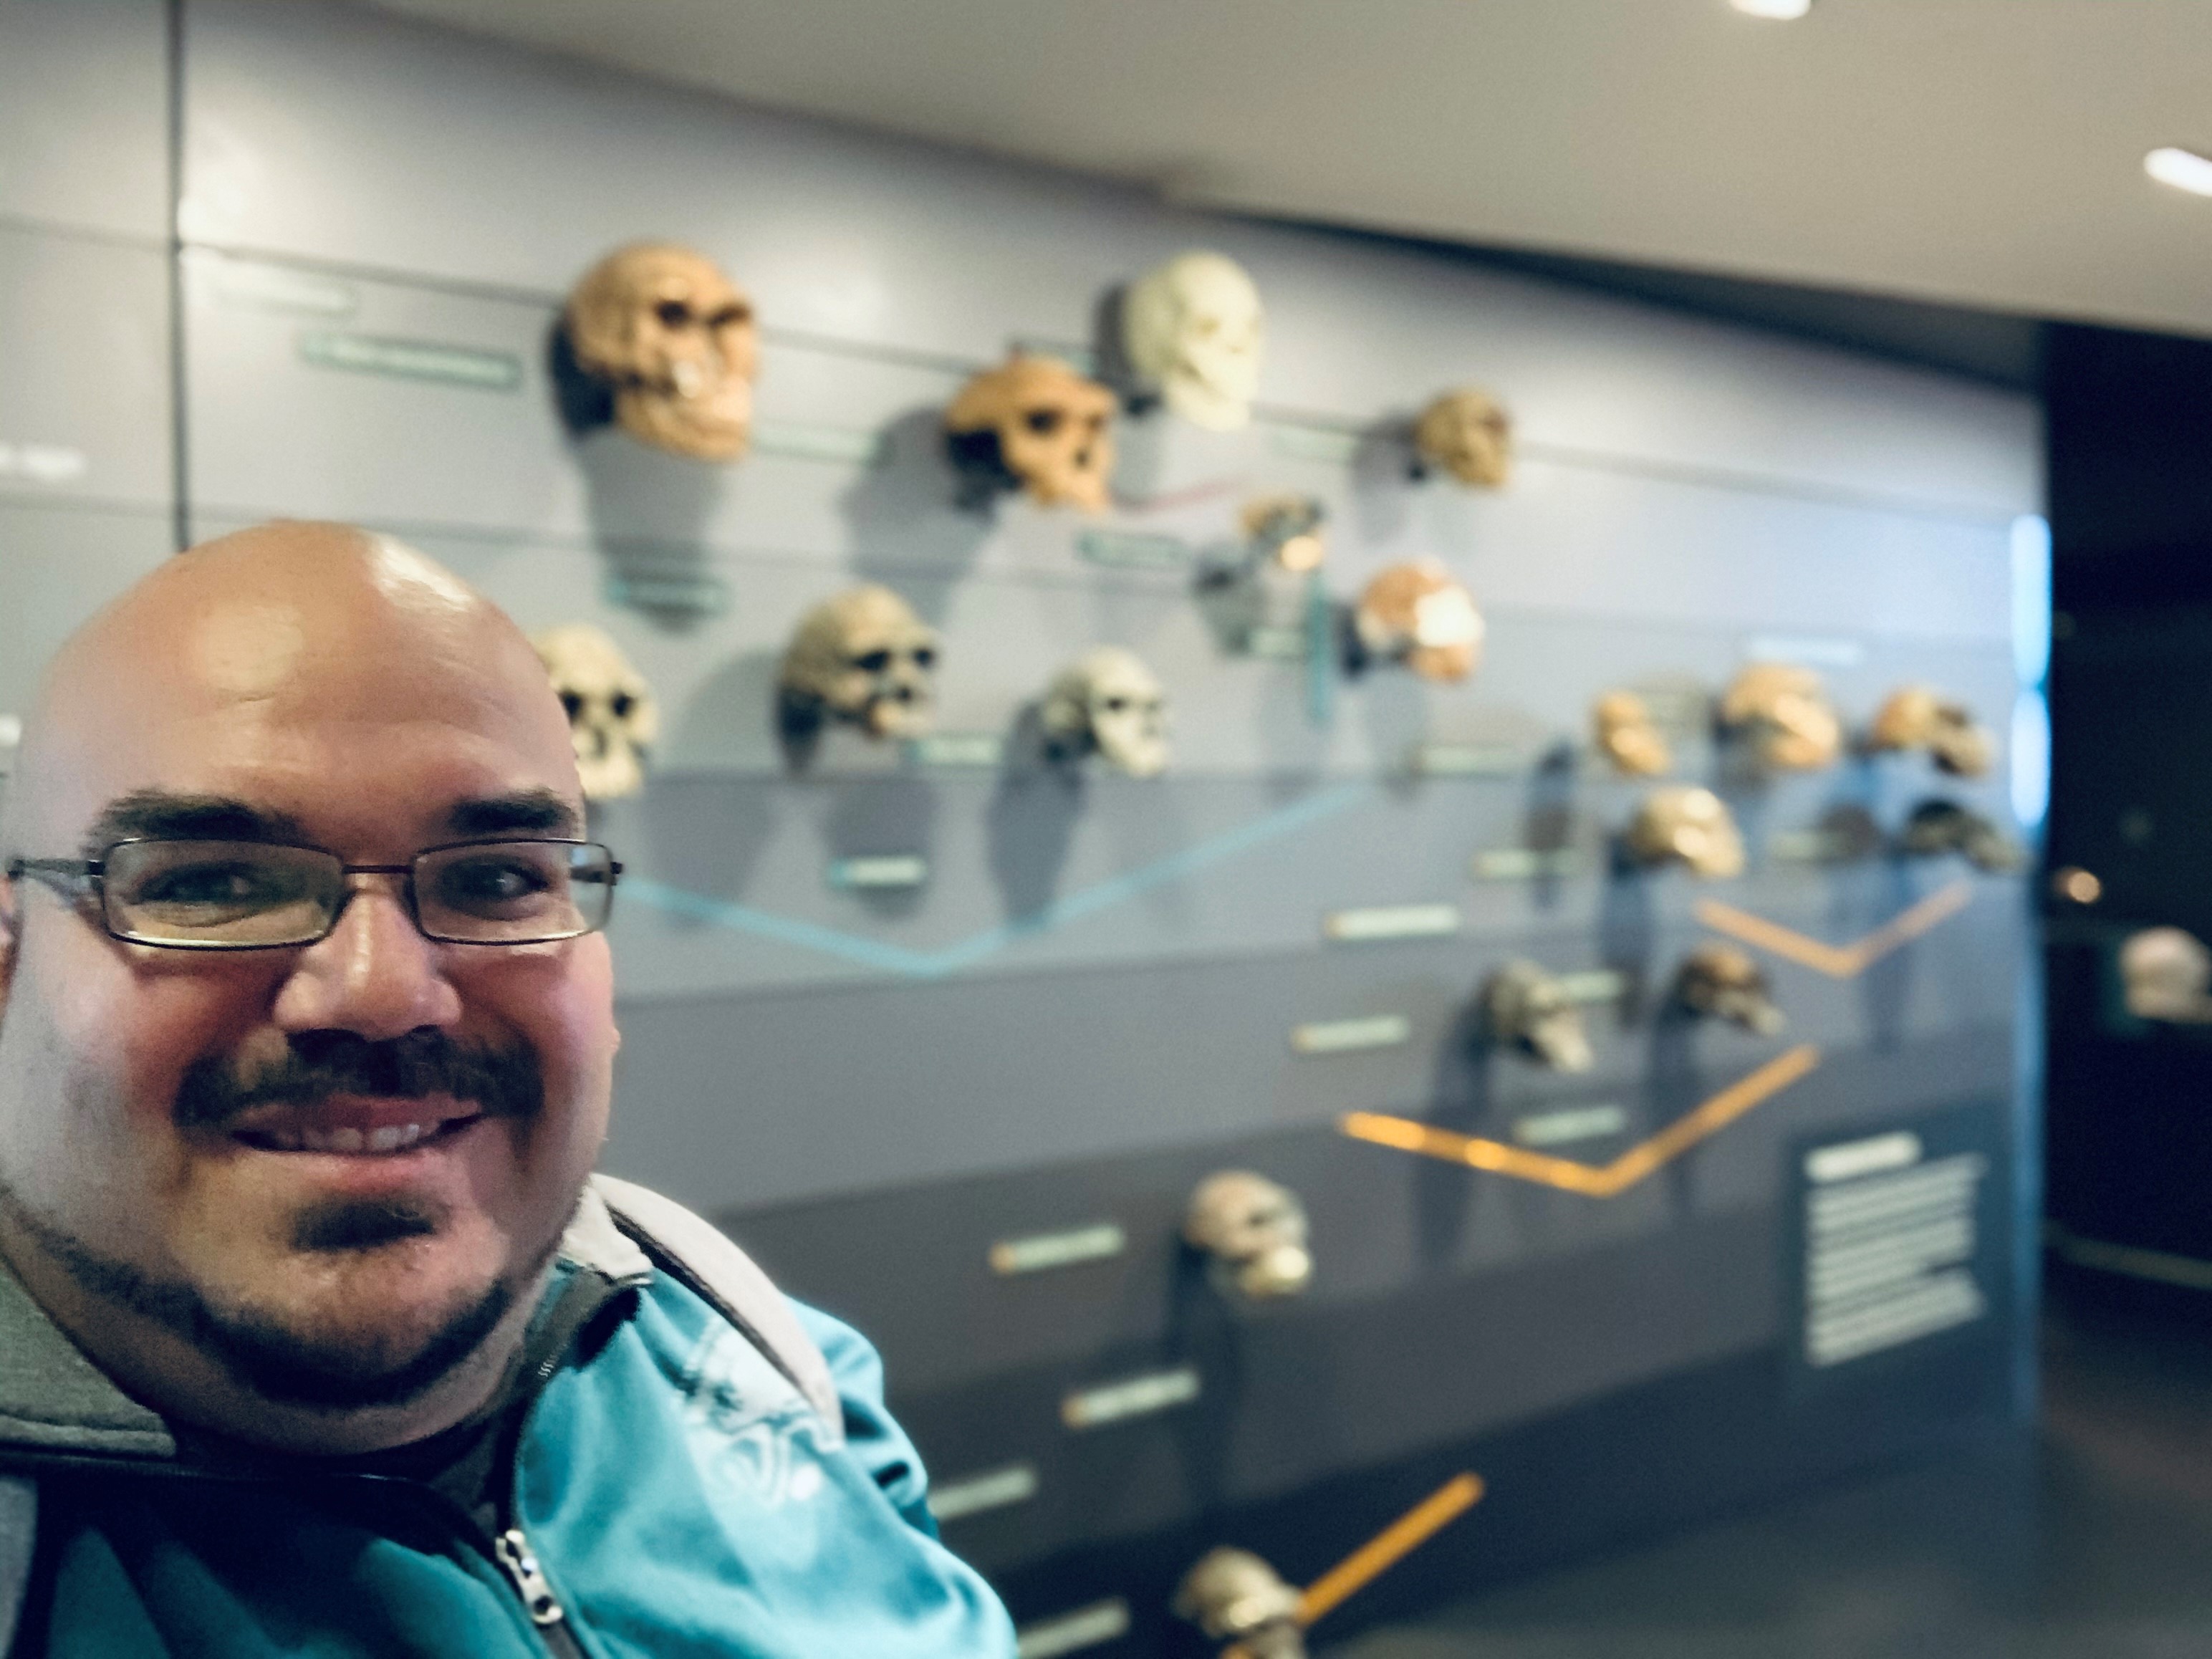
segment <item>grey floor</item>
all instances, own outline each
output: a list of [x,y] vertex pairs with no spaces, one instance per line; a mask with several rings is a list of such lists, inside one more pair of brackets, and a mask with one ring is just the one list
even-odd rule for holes
[[1486,1593],[1419,1621],[1316,1649],[1330,1659],[1886,1659],[1926,1656],[1951,1659],[2199,1659],[2212,1653],[2212,1303],[2147,1297],[2110,1281],[2081,1279],[2055,1285],[2043,1328],[2045,1400],[2038,1433],[1896,1470],[1607,1559]]

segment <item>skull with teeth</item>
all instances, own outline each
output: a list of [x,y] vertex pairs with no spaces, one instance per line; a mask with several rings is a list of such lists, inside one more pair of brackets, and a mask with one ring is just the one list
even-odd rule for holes
[[1885,752],[1926,749],[1938,769],[1955,776],[1978,777],[1987,775],[1994,758],[1994,740],[1963,703],[1942,697],[1929,687],[1914,685],[1899,689],[1885,702],[1869,730],[1866,746],[1872,752]]
[[1600,697],[1592,712],[1596,746],[1619,773],[1630,775],[1653,776],[1663,775],[1673,763],[1668,740],[1643,699],[1628,691],[1614,691]]
[[1472,486],[1498,488],[1508,483],[1511,467],[1511,426],[1509,416],[1494,398],[1475,387],[1462,387],[1439,396],[1420,415],[1414,428],[1414,445],[1420,461]]
[[1301,1593],[1284,1581],[1267,1561],[1249,1552],[1223,1546],[1208,1553],[1189,1570],[1176,1592],[1172,1608],[1178,1617],[1196,1626],[1211,1642],[1231,1644],[1247,1659],[1305,1659],[1300,1622]]
[[1589,1070],[1595,1060],[1580,1012],[1563,982],[1533,963],[1515,960],[1498,970],[1486,983],[1481,998],[1485,1024],[1493,1041],[1516,1048],[1554,1071],[1577,1073]]
[[1711,791],[1698,786],[1675,785],[1656,789],[1642,801],[1625,836],[1626,850],[1638,861],[1650,866],[1680,861],[1700,876],[1726,878],[1741,874],[1746,862],[1743,840],[1725,803]]
[[933,719],[933,684],[938,651],[937,637],[899,595],[882,586],[866,585],[839,593],[805,614],[782,659],[780,683],[786,727],[811,728],[827,719],[857,726],[873,739],[907,738],[926,734]]
[[1109,429],[1116,399],[1108,388],[1078,374],[1054,358],[1018,354],[1004,365],[971,378],[947,409],[945,422],[948,453],[966,482],[969,503],[978,506],[1002,490],[1022,489],[1043,507],[1070,505],[1094,514],[1106,507],[1114,452]]
[[1146,384],[1158,390],[1168,409],[1200,427],[1229,431],[1247,426],[1257,385],[1264,338],[1264,313],[1256,287],[1241,266],[1218,252],[1191,252],[1176,257],[1132,283],[1123,304],[1123,344],[1130,366]]
[[753,311],[748,297],[704,256],[678,246],[647,243],[627,246],[607,257],[580,281],[567,303],[563,329],[577,366],[611,390],[616,421],[638,440],[680,455],[704,460],[732,461],[744,456],[750,440],[759,341]]
[[1218,1277],[1239,1294],[1255,1299],[1297,1294],[1307,1288],[1313,1270],[1305,1210],[1294,1193],[1266,1177],[1246,1170],[1227,1170],[1211,1176],[1194,1190],[1187,1209],[1183,1231],[1186,1241],[1211,1257]]
[[1785,1017],[1772,1000],[1766,975],[1749,954],[1731,945],[1711,942],[1694,950],[1683,963],[1676,980],[1675,996],[1681,1005],[1696,1015],[1718,1018],[1759,1035],[1772,1035],[1782,1029]]
[[2117,957],[2128,1012],[2139,1019],[2193,1023],[2212,1021],[2212,952],[2203,943],[2183,929],[2168,926],[2140,930],[2125,939]]
[[1387,567],[1368,583],[1353,610],[1352,628],[1363,659],[1401,663],[1417,676],[1433,682],[1455,682],[1468,678],[1480,663],[1486,625],[1471,594],[1438,560],[1425,558]]
[[1164,688],[1148,666],[1133,653],[1118,647],[1100,646],[1086,653],[1054,679],[1043,701],[1039,718],[1048,742],[1058,754],[1073,756],[1092,750],[1132,777],[1152,777],[1164,770],[1169,759],[1168,719]]
[[659,712],[651,689],[611,638],[591,624],[575,623],[553,628],[532,641],[568,717],[580,780],[586,800],[603,801],[635,794],[644,786],[644,756],[659,736]]
[[1721,726],[1748,744],[1752,755],[1762,768],[1778,770],[1817,770],[1835,763],[1842,743],[1841,724],[1819,678],[1812,671],[1782,663],[1754,663],[1746,667],[1723,693],[1717,714]]

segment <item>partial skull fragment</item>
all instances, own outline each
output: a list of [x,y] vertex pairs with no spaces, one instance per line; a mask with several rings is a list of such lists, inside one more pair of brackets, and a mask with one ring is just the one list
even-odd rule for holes
[[1202,428],[1226,431],[1247,426],[1257,386],[1264,342],[1264,311],[1255,285],[1239,264],[1220,253],[1196,251],[1177,256],[1131,283],[1123,301],[1123,346],[1129,364],[1148,389],[1158,391],[1169,410]]
[[2027,859],[2025,851],[1988,817],[1955,801],[1931,798],[1913,808],[1899,841],[1900,849],[1909,855],[1934,857],[1958,852],[1978,868],[1991,873],[2011,873],[2023,867]]
[[1639,862],[1654,866],[1679,860],[1703,877],[1723,878],[1741,875],[1747,861],[1742,837],[1725,803],[1711,790],[1697,786],[1676,785],[1656,788],[1643,800],[1626,832],[1624,842],[1628,854]]
[[1772,1000],[1768,976],[1749,954],[1730,945],[1710,942],[1695,949],[1686,957],[1675,979],[1675,1000],[1695,1015],[1720,1019],[1759,1035],[1771,1036],[1784,1028],[1786,1018]]
[[1240,1549],[1224,1546],[1210,1551],[1188,1571],[1176,1590],[1171,1607],[1176,1616],[1196,1626],[1210,1641],[1232,1645],[1249,1659],[1306,1659],[1300,1620],[1301,1595],[1261,1557]]
[[1589,1071],[1595,1060],[1580,1010],[1561,981],[1533,963],[1516,959],[1499,969],[1486,982],[1481,996],[1484,1024],[1492,1042],[1516,1049],[1553,1071],[1573,1073]]
[[1617,690],[1601,696],[1592,708],[1595,746],[1619,774],[1634,776],[1662,776],[1672,764],[1671,747],[1644,699],[1629,691]]
[[1414,446],[1421,465],[1439,469],[1463,483],[1481,488],[1502,488],[1509,482],[1512,465],[1511,417],[1494,397],[1470,386],[1447,392],[1432,401],[1420,414],[1414,428]]
[[1209,1255],[1218,1279],[1237,1294],[1256,1300],[1298,1294],[1309,1285],[1313,1270],[1306,1213],[1296,1194],[1265,1176],[1248,1170],[1226,1170],[1210,1176],[1194,1191],[1186,1212],[1182,1234],[1188,1244]]
[[1314,496],[1288,494],[1255,498],[1242,507],[1239,519],[1255,562],[1270,562],[1284,571],[1297,575],[1319,570],[1328,554],[1323,528],[1327,515],[1325,505]]
[[2212,951],[2187,931],[2169,926],[2141,930],[2129,936],[2119,947],[2118,960],[2127,1012],[2136,1018],[2152,1021],[2197,1024],[2212,1022]]
[[787,736],[806,732],[829,720],[856,726],[873,739],[909,738],[925,734],[933,720],[938,638],[898,594],[882,586],[866,585],[845,591],[816,606],[803,617],[783,657],[780,676],[782,721]]
[[1746,744],[1758,765],[1770,770],[1818,770],[1835,763],[1841,748],[1842,727],[1817,673],[1785,663],[1754,663],[1746,667],[1723,693],[1717,713],[1721,727]]
[[532,641],[568,716],[581,788],[587,801],[603,801],[635,794],[645,784],[645,757],[659,736],[659,711],[653,691],[616,642],[602,630],[586,623],[561,625],[538,635]]
[[754,313],[749,298],[703,255],[674,244],[641,243],[623,248],[601,261],[575,286],[564,311],[563,332],[579,369],[609,389],[617,422],[639,441],[679,455],[708,461],[733,461],[744,456],[750,442],[759,345]]
[[1995,740],[1988,730],[1977,724],[1970,709],[1960,702],[1944,698],[1928,686],[1909,685],[1898,690],[1882,704],[1867,733],[1865,748],[1875,753],[1926,749],[1937,769],[1949,775],[1972,778],[1987,775],[1994,761]]
[[1164,770],[1170,757],[1168,709],[1164,688],[1151,669],[1131,651],[1110,645],[1093,647],[1058,675],[1047,692],[1040,711],[1040,723],[1054,754],[1068,759],[1095,752],[1127,775],[1150,778]]
[[1400,663],[1422,679],[1441,683],[1465,681],[1480,665],[1486,624],[1471,593],[1437,559],[1425,558],[1387,567],[1366,584],[1352,614],[1357,660]]
[[1021,489],[1042,507],[1072,506],[1093,514],[1106,508],[1114,453],[1109,428],[1116,401],[1112,392],[1053,357],[1017,354],[1003,365],[978,374],[967,382],[945,411],[945,422],[948,454],[963,480],[965,504],[980,507],[1000,493]]

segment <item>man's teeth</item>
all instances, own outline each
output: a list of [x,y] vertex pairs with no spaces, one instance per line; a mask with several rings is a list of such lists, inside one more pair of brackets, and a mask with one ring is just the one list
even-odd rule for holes
[[264,1132],[268,1145],[278,1151],[353,1154],[363,1152],[388,1153],[410,1146],[427,1134],[434,1133],[441,1125],[412,1122],[402,1125],[380,1127],[365,1133],[349,1126],[329,1129],[303,1128],[297,1130],[273,1129]]

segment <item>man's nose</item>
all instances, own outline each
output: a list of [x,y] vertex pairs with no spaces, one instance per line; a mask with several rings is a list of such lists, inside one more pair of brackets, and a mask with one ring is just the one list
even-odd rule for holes
[[273,1014],[279,1026],[289,1030],[344,1030],[370,1041],[389,1040],[422,1028],[448,1029],[459,1019],[460,997],[444,973],[440,947],[421,935],[408,911],[403,892],[391,878],[379,878],[356,884],[330,935],[301,951],[276,1000]]

